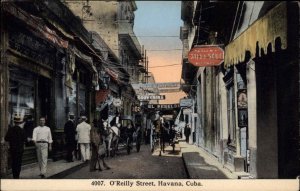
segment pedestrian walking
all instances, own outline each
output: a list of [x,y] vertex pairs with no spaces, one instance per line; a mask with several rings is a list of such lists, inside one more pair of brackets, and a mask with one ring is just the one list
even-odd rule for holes
[[76,129],[74,121],[75,117],[73,113],[69,113],[68,121],[65,123],[64,128],[65,137],[67,153],[66,160],[68,162],[74,162],[73,159],[73,153],[75,150],[76,146],[76,142],[75,138],[76,134]]
[[22,157],[24,150],[24,144],[26,141],[26,136],[24,130],[20,127],[23,122],[20,116],[19,115],[15,115],[13,120],[14,122],[14,126],[9,127],[7,133],[5,137],[5,141],[9,142],[9,151],[11,159],[11,166],[14,180],[15,179],[19,179],[20,174],[21,170],[22,161]]
[[35,144],[37,153],[38,163],[39,163],[40,175],[41,178],[45,178],[45,175],[47,170],[48,150],[48,148],[50,152],[52,150],[52,146],[51,145],[53,141],[52,138],[51,131],[49,127],[45,126],[45,122],[46,122],[44,117],[41,117],[39,123],[40,121],[40,125],[36,127],[33,131],[33,140]]
[[190,123],[189,125],[188,123],[185,127],[184,132],[184,134],[186,138],[186,142],[189,143],[189,137],[191,133]]
[[81,116],[81,120],[82,122],[78,125],[77,126],[76,130],[78,137],[78,142],[80,146],[80,149],[83,163],[84,162],[86,162],[90,160],[90,136],[91,126],[87,123],[86,122],[87,119],[86,116]]
[[93,126],[92,126],[90,134],[91,140],[91,147],[92,152],[90,166],[90,171],[95,171],[96,169],[96,164],[98,160],[98,151],[100,143],[100,136],[99,129],[97,127],[97,122],[96,118],[93,122]]

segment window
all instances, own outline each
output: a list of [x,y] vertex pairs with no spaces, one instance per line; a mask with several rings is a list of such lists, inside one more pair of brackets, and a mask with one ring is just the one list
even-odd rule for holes
[[[35,108],[36,110],[35,101],[35,76],[31,73],[27,71],[14,67],[9,68],[10,73],[9,86],[9,125],[13,127],[13,116],[16,114],[20,115],[24,122],[24,127],[25,133],[27,138],[32,138],[33,130],[35,126]],[[32,145],[26,144],[27,147]]]
[[234,86],[232,85],[227,92],[227,110],[228,122],[229,132],[228,143],[235,144],[236,129],[235,120],[235,93]]

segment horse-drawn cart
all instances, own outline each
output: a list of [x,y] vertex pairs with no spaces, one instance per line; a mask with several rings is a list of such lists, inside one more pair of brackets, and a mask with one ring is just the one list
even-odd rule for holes
[[126,148],[127,153],[130,154],[132,148],[135,143],[135,145],[138,153],[140,151],[141,137],[141,127],[135,123],[132,117],[133,116],[121,116],[120,119],[120,124],[121,124],[120,128],[119,145],[123,144]]

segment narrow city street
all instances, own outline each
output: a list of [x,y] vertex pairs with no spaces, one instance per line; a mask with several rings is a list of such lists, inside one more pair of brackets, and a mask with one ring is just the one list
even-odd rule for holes
[[[167,190],[191,190],[192,186],[208,191],[207,186],[221,186],[217,190],[227,190],[225,184],[213,183],[209,180],[235,180],[244,183],[241,190],[253,190],[243,179],[281,180],[294,180],[292,189],[283,189],[277,184],[270,184],[277,189],[272,189],[260,183],[254,186],[270,190],[298,190],[300,171],[300,54],[300,1],[178,1],[90,0],[2,0],[1,4],[0,81],[0,143],[1,163],[0,168],[1,190],[18,191],[45,191],[58,190],[64,186],[75,186],[64,190],[94,190],[95,186],[104,186],[97,191],[115,189],[130,182],[130,186],[122,190],[137,190],[152,185],[155,191],[168,186]],[[101,170],[91,166],[96,158],[100,160]],[[111,189],[104,187],[111,179],[127,179],[123,185],[117,180],[107,184]],[[106,170],[101,160],[106,152],[115,155],[104,158]],[[149,185],[133,179],[151,179]],[[127,150],[131,144],[137,144],[139,153],[135,145],[128,155]],[[229,191],[238,191],[231,181]],[[29,184],[31,178],[42,183]],[[159,147],[166,143],[164,153]],[[47,179],[59,180],[57,185]],[[82,183],[82,187],[70,182]],[[15,184],[14,179],[23,179]],[[42,182],[50,182],[49,187]]]
[[66,179],[186,179],[187,177],[184,167],[184,164],[180,152],[172,153],[170,147],[160,156],[157,150],[151,153],[149,145],[142,145],[139,153],[137,153],[135,147],[129,156],[126,152],[126,150],[120,150],[118,155],[114,157],[110,158],[105,158],[105,160],[111,169],[107,170],[90,172],[89,170],[89,166],[86,166],[71,174],[63,178]]

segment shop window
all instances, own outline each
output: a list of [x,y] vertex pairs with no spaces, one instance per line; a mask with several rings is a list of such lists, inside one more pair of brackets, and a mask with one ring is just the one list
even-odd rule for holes
[[246,89],[247,88],[245,83],[244,82],[240,73],[237,73],[236,76],[237,81],[237,85],[238,89]]
[[20,115],[23,119],[24,123],[23,122],[25,133],[27,138],[32,138],[33,129],[35,126],[35,118],[34,120],[36,106],[35,105],[35,76],[31,73],[23,70],[16,67],[9,67],[9,73],[10,78],[9,81],[9,117],[9,125],[13,127],[13,116],[16,114]]
[[86,110],[86,89],[84,85],[82,84],[80,84],[79,87],[79,93],[78,91],[79,95],[79,113],[80,117],[82,115],[87,115]]
[[69,112],[73,113],[73,114],[77,115],[77,108],[76,110],[77,104],[76,105],[77,101],[77,85],[76,81],[72,81],[72,87],[70,88],[68,88],[67,95],[68,102],[69,108]]
[[227,94],[227,111],[228,123],[229,131],[228,144],[230,144],[234,145],[235,143],[236,130],[235,119],[235,100],[234,87],[233,85],[228,89]]

